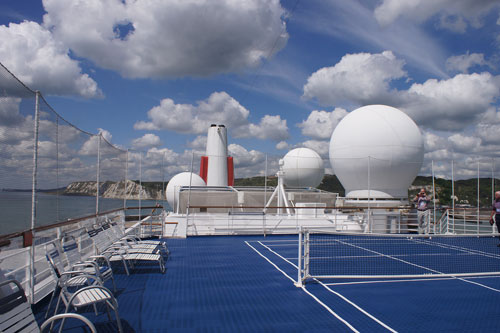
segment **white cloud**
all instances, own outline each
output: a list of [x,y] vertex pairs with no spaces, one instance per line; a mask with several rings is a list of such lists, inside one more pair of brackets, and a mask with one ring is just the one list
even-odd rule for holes
[[[0,25],[0,61],[25,84],[34,90],[41,90],[44,94],[67,95],[77,95],[87,98],[102,97],[102,93],[94,80],[82,72],[77,61],[70,58],[68,48],[52,37],[51,32],[34,22],[25,21],[19,24],[11,23],[7,26]],[[13,80],[0,75],[0,87],[12,87]]]
[[[99,144],[100,136],[98,135],[93,135],[86,140],[81,147],[79,151],[80,156],[81,155],[86,156],[91,155],[89,156],[97,155]],[[102,136],[107,142],[111,142],[112,136],[110,132],[106,130],[99,128],[99,132]],[[102,143],[101,145],[101,149],[105,147]]]
[[448,139],[454,151],[469,153],[476,151],[479,147],[481,143],[481,139],[480,139],[476,137],[468,136],[459,133],[451,135]]
[[475,53],[469,54],[468,52],[465,54],[451,57],[446,60],[445,66],[448,71],[457,71],[463,73],[468,73],[469,68],[476,66],[483,66],[487,64],[482,53]]
[[458,33],[465,33],[465,32],[467,28],[467,23],[463,17],[458,15],[442,15],[440,18],[439,23],[439,27]]
[[261,119],[259,124],[253,124],[251,123],[245,126],[242,126],[232,131],[234,137],[239,138],[249,138],[253,137],[261,139],[268,139],[276,141],[285,140],[289,137],[287,123],[285,119],[281,119],[280,115],[274,116],[266,115]]
[[51,30],[56,37],[70,47],[77,55],[90,59],[100,67],[117,71],[123,76],[132,78],[161,77],[202,76],[223,72],[236,71],[257,65],[283,48],[288,38],[282,18],[286,15],[278,0],[254,0],[242,2],[205,0],[187,1],[168,0],[164,1],[107,1],[93,0],[74,2],[63,0],[44,0],[43,4],[47,13],[44,17],[44,25]]
[[476,131],[476,135],[486,144],[493,144],[497,145],[500,140],[500,124],[479,124],[477,127]]
[[298,125],[298,127],[302,128],[302,134],[316,139],[328,139],[332,136],[333,131],[340,121],[347,115],[347,111],[342,108],[336,108],[330,112],[324,111],[320,111],[314,110],[309,114],[308,118]]
[[281,141],[276,144],[275,148],[279,150],[285,150],[289,148],[289,144],[285,141]]
[[442,28],[461,33],[465,32],[468,25],[477,28],[482,26],[482,17],[499,5],[497,0],[484,0],[480,1],[474,0],[437,0],[433,1],[421,0],[384,0],[375,10],[374,14],[378,22],[383,25],[389,25],[401,17],[403,17],[408,20],[414,20],[420,22],[424,21],[436,15],[439,17],[439,23]]
[[227,127],[234,137],[243,138],[255,137],[261,139],[282,140],[288,138],[288,129],[286,124],[286,120],[282,120],[279,115],[275,116],[266,115],[261,119],[259,124],[254,124],[247,122],[250,112],[237,101],[225,92],[215,92],[210,95],[208,99],[203,101],[199,101],[197,105],[187,104],[177,104],[171,99],[166,99],[162,100],[159,106],[154,107],[148,112],[149,122],[139,121],[133,127],[138,130],[162,130],[164,129],[186,134],[205,134],[212,123],[223,124]]
[[[408,90],[398,90],[389,88],[391,81],[400,77],[404,72],[402,67],[403,62],[394,57],[391,52],[385,53],[372,55],[364,53],[357,55],[346,55],[335,66],[321,69],[311,75],[304,87],[304,96],[311,98],[316,97],[322,102],[333,106],[345,100],[355,105],[382,104],[388,104],[399,108],[406,112],[417,124],[431,129],[448,131],[464,129],[475,122],[490,118],[495,118],[496,112],[492,111],[492,106],[500,96],[500,78],[487,72],[467,74],[458,74],[452,78],[440,80],[430,79],[422,83],[413,83]],[[359,59],[366,59],[366,63],[372,66],[363,66]],[[389,69],[392,63],[395,68]],[[305,126],[307,121],[301,125]]]
[[328,105],[334,105],[349,100],[354,101],[360,104],[367,104],[367,101],[374,102],[375,99],[381,102],[389,98],[389,84],[391,80],[405,77],[406,73],[403,69],[404,61],[396,58],[394,54],[390,51],[385,51],[378,54],[361,53],[345,55],[335,66],[322,68],[311,75],[308,79],[304,89],[304,97],[309,98],[317,98],[321,104]]
[[143,149],[152,147],[156,147],[162,144],[160,139],[157,135],[149,133],[145,134],[141,137],[133,140],[132,143],[132,147],[136,149]]
[[228,150],[229,154],[234,158],[235,168],[235,177],[239,178],[248,177],[259,175],[264,175],[265,171],[265,164],[266,156],[264,153],[254,150],[248,150],[242,146],[237,144],[228,144]]
[[429,31],[410,20],[401,20],[396,24],[382,27],[375,18],[373,11],[373,1],[316,1],[317,4],[321,3],[321,7],[310,10],[301,8],[301,16],[294,16],[294,22],[298,21],[307,29],[319,34],[334,38],[357,48],[361,44],[365,50],[389,50],[404,58],[406,62],[422,72],[426,72],[438,77],[447,77],[446,73],[442,69],[442,64],[446,59],[448,51],[444,49],[444,44],[430,35]]
[[446,139],[439,135],[437,135],[431,132],[424,132],[423,135],[425,151],[428,153],[440,150],[445,149],[448,147],[448,142]]
[[327,159],[329,155],[329,141],[313,140],[307,140],[301,144],[301,146],[312,149],[313,150],[319,154],[323,159]]
[[187,144],[188,147],[195,149],[203,150],[206,149],[207,137],[206,135],[199,135],[192,141]]
[[489,73],[485,72],[480,74],[475,73],[471,74],[459,74],[454,77],[447,80],[442,80],[430,79],[422,84],[414,83],[409,90],[400,92],[399,97],[400,106],[419,124],[439,130],[460,130],[472,124],[484,114],[496,100],[500,95],[500,91],[498,79]]
[[0,97],[0,126],[7,126],[5,127],[15,126],[20,124],[24,121],[24,117],[20,115],[19,110],[19,104],[21,103],[21,99],[19,98],[4,97]]
[[233,98],[224,92],[216,92],[211,94],[207,100],[198,102],[198,105],[184,104],[177,104],[171,99],[163,99],[159,105],[152,108],[148,113],[151,122],[140,121],[134,125],[134,129],[145,130],[155,130],[166,129],[181,133],[186,133],[201,134],[206,132],[211,123],[223,124],[230,128],[234,128],[246,124],[249,113],[247,109],[242,106]]

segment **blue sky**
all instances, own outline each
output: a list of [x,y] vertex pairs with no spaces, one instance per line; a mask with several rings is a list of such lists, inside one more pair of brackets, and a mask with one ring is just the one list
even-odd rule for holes
[[[474,176],[478,161],[485,161],[481,168],[489,171],[487,163],[499,155],[500,121],[498,98],[500,94],[500,4],[496,1],[459,0],[301,1],[294,0],[202,1],[135,1],[1,0],[0,5],[0,62],[33,89],[39,89],[53,108],[70,122],[93,134],[102,129],[113,144],[144,150],[162,150],[180,157],[203,154],[206,129],[209,123],[224,123],[229,129],[230,152],[235,157],[237,177],[262,174],[265,155],[278,158],[294,147],[310,147],[328,161],[329,139],[334,128],[345,115],[363,105],[380,103],[397,107],[409,115],[419,126],[424,137],[426,162],[438,161],[437,175],[449,176],[450,160],[460,161],[462,177]],[[186,158],[177,158],[172,172],[186,169]],[[424,163],[422,174],[429,173],[429,163]]]

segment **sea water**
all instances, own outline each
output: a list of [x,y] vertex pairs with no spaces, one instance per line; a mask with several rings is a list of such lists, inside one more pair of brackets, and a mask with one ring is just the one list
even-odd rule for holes
[[[38,192],[36,195],[36,226],[43,226],[67,220],[91,215],[95,214],[96,208],[96,198],[91,196],[71,196],[57,195]],[[30,229],[31,224],[32,198],[31,192],[6,192],[0,191],[0,235],[27,230]],[[124,199],[119,199],[99,198],[99,211],[103,212],[124,207]],[[167,202],[159,202],[152,200],[134,200],[126,200],[126,207],[149,207],[159,203],[165,206]],[[132,214],[138,214],[135,210]],[[143,214],[147,212],[140,212]]]

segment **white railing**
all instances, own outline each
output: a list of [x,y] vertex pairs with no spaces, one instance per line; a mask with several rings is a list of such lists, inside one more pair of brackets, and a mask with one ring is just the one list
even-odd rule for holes
[[480,210],[473,208],[457,208],[453,209],[451,208],[446,210],[438,221],[438,232],[444,234],[487,234],[496,232],[495,226],[490,225],[489,220],[491,211],[486,209]]
[[[84,258],[94,254],[95,246],[93,239],[85,237],[87,228],[91,228],[95,225],[106,221],[111,220],[120,224],[123,229],[125,226],[125,210],[121,210],[108,214],[103,214],[96,217],[91,217],[78,220],[73,223],[57,224],[53,227],[47,227],[42,230],[37,230],[36,237],[33,241],[33,245],[29,246],[24,246],[25,241],[22,234],[7,240],[0,249],[0,278],[11,278],[19,281],[22,285],[28,298],[33,304],[39,301],[55,289],[56,282],[51,274],[48,262],[45,255],[45,245],[55,239],[60,239],[65,235],[70,235],[74,236],[78,243],[79,250]],[[142,234],[144,233],[141,227],[145,220],[152,221],[156,221],[161,220],[161,217],[149,217],[141,221],[139,221],[126,229],[126,233],[135,233]],[[34,262],[34,274],[31,274],[31,263]],[[32,261],[30,253],[33,248],[34,260]],[[146,226],[146,230],[150,226]]]

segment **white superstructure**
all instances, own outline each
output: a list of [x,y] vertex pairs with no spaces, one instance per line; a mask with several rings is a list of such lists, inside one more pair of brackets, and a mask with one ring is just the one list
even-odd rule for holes
[[167,234],[175,236],[250,233],[289,233],[298,232],[302,226],[326,228],[339,231],[392,232],[406,230],[411,218],[407,209],[397,209],[402,205],[407,205],[408,188],[420,169],[423,158],[423,140],[419,129],[409,117],[398,109],[381,105],[369,105],[351,112],[339,123],[331,137],[330,148],[330,162],[338,178],[346,190],[346,198],[338,198],[337,194],[316,189],[324,177],[324,164],[320,155],[308,148],[297,148],[287,153],[279,164],[280,168],[277,173],[278,183],[276,187],[235,187],[227,179],[233,179],[232,158],[227,156],[227,131],[223,125],[212,125],[208,131],[206,156],[202,157],[200,168],[201,179],[206,179],[206,186],[175,186],[175,210],[167,216],[167,221],[177,223]]

